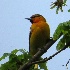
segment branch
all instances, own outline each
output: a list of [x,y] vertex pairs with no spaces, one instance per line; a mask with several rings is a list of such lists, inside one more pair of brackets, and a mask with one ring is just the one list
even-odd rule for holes
[[63,65],[61,66],[66,66],[67,70],[68,69],[68,65],[70,61],[70,59],[69,59],[66,64],[67,65]]
[[[45,48],[40,49],[32,58],[31,60],[30,60],[19,68],[18,70],[29,70],[29,69],[32,64],[30,63],[37,61],[37,59],[41,57],[46,51],[47,53],[47,50],[58,40],[54,40],[52,39],[46,44],[47,45],[43,47]],[[63,35],[61,34],[59,38]]]
[[68,69],[68,65],[70,60],[70,58],[66,64],[67,69]]
[[[59,53],[67,48],[70,44],[70,41],[68,44],[63,47],[64,48],[60,50],[48,58],[47,57],[42,60],[36,61],[31,63],[32,65],[35,64],[39,63],[43,63],[51,59],[53,58],[51,57],[53,57]],[[66,65],[67,67],[67,65],[69,62],[69,60]]]

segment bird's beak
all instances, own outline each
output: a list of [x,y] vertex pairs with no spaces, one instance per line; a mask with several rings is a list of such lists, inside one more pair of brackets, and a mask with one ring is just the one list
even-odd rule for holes
[[24,19],[31,20],[31,18],[30,18],[26,18]]
[[30,18],[26,18],[24,19],[30,20],[31,23],[33,23],[32,19]]

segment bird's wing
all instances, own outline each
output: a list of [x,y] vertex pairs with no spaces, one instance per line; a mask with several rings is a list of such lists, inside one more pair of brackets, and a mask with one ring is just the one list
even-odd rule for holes
[[29,37],[29,53],[30,51],[30,38],[32,33],[31,32],[30,30]]

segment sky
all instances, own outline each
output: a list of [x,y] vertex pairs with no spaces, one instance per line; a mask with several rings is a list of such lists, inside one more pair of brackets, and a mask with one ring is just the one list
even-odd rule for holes
[[[4,53],[8,53],[15,49],[26,49],[28,52],[29,42],[29,34],[31,23],[27,20],[24,18],[29,18],[31,16],[35,14],[40,14],[44,16],[50,27],[50,36],[52,37],[54,32],[55,32],[56,29],[59,24],[60,23],[65,22],[69,20],[70,20],[70,13],[67,12],[67,11],[70,7],[70,1],[68,0],[66,4],[68,5],[64,7],[63,8],[64,12],[60,12],[59,10],[59,14],[56,14],[56,9],[51,10],[50,8],[51,2],[54,2],[54,0],[43,0],[45,1],[41,0],[0,0],[0,58],[3,54]],[[70,53],[70,49],[69,48],[65,50],[60,53],[47,62],[48,70],[66,70],[66,67],[61,65],[65,65],[70,58],[69,53]],[[41,57],[45,58],[43,57],[48,57],[55,53],[57,50],[56,51],[56,46],[58,42],[58,41],[46,52],[48,53],[46,53]],[[8,60],[8,58],[5,59],[1,61],[0,60],[0,64],[2,64]],[[70,63],[68,64],[69,68],[68,70],[70,70]]]

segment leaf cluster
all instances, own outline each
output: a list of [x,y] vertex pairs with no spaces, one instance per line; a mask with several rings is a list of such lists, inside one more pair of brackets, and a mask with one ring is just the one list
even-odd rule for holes
[[[5,62],[7,63],[1,64],[0,69],[1,70],[18,70],[20,67],[21,66],[25,64],[27,62],[32,58],[30,54],[24,49],[23,51],[23,49],[19,49],[19,50],[16,49],[14,50],[10,53],[4,53],[2,57],[0,57],[0,61],[1,61],[7,57],[9,57],[9,61]],[[45,63],[39,63],[38,66],[39,64],[39,69],[34,69],[34,65],[33,64],[30,68],[30,70],[40,70],[41,69],[48,70],[46,65],[46,61]],[[16,54],[19,52],[21,52],[21,54]],[[42,59],[41,57],[40,59]]]
[[[58,43],[56,48],[57,50],[61,50],[69,41],[70,43],[70,21],[68,21],[66,22],[60,23],[55,31],[53,35],[53,39],[56,40],[60,37],[61,34],[62,36]],[[69,45],[69,47],[70,47],[70,46]]]
[[[0,57],[0,61],[1,61],[7,57],[9,57],[9,61],[5,62],[7,63],[1,64],[0,69],[1,70],[18,70],[18,69],[21,65],[26,63],[29,59],[31,56],[27,53],[29,52],[24,51],[26,50],[20,49],[18,50],[16,49],[14,50],[10,53],[4,53],[2,57]],[[21,54],[19,55],[16,53],[21,52]]]
[[67,6],[66,3],[67,0],[58,0],[54,2],[52,2],[50,10],[51,9],[52,9],[56,7],[56,14],[58,14],[58,12],[60,9],[62,13],[63,11],[62,7],[65,6]]

